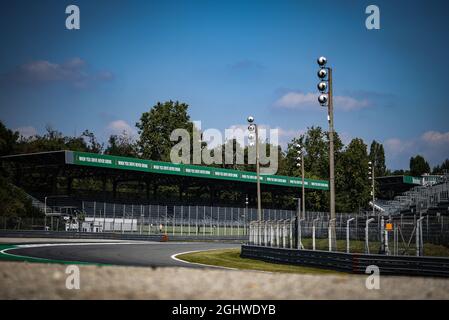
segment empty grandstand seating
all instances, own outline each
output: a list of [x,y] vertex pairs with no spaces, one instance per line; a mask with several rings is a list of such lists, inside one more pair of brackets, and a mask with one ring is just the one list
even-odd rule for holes
[[442,177],[437,183],[414,187],[411,190],[407,191],[391,200],[376,200],[375,204],[383,209],[385,215],[408,214],[414,214],[435,213],[448,214],[449,198],[449,181],[448,177]]

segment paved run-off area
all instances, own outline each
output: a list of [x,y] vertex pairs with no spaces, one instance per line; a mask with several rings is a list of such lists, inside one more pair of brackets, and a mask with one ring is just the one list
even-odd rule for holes
[[[220,249],[236,247],[236,244],[198,243],[145,243],[98,244],[46,245],[41,247],[25,248],[9,251],[14,254],[24,254],[36,257],[33,263],[26,262],[0,261],[0,299],[449,299],[449,279],[433,278],[380,276],[380,290],[368,290],[364,284],[368,276],[341,274],[301,274],[271,273],[252,271],[239,271],[200,267],[171,259],[171,254],[194,250]],[[80,272],[80,290],[70,290],[66,288],[66,265],[56,263],[48,264],[38,258],[45,258],[61,260],[74,260],[104,264],[130,264],[134,266],[78,265]],[[18,243],[17,239],[3,239],[2,243]],[[48,243],[48,239],[24,241]]]
[[269,273],[250,271],[239,271],[215,269],[204,269],[169,267],[162,268],[77,265],[80,269],[80,290],[66,288],[66,265],[19,262],[0,262],[0,299],[449,299],[449,279],[397,277],[381,277],[379,290],[368,290],[365,286],[366,277],[358,275],[312,275]]

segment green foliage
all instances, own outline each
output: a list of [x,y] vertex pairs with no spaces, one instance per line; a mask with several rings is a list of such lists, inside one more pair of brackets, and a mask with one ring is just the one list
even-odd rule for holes
[[121,133],[123,134],[117,135],[111,135],[108,142],[108,145],[105,151],[105,154],[112,155],[128,157],[137,157],[138,155],[137,149],[137,145],[129,135],[125,132]]
[[23,217],[27,215],[32,214],[34,211],[31,205],[31,201],[27,198],[24,192],[20,189],[14,187],[10,184],[5,176],[0,175],[0,216],[13,217]]
[[170,141],[170,136],[174,129],[186,129],[192,135],[194,128],[187,111],[189,106],[184,103],[169,101],[162,103],[159,102],[148,111],[143,113],[139,122],[136,123],[136,126],[139,130],[140,137],[137,143],[141,156],[147,159],[163,161],[170,161],[170,151],[177,141]]
[[103,145],[99,143],[94,134],[88,130],[86,130],[78,137],[67,136],[47,125],[46,132],[43,136],[38,135],[27,138],[21,138],[16,145],[16,151],[19,153],[31,153],[51,151],[67,150],[88,152],[97,153],[102,153]]
[[418,155],[414,157],[411,157],[410,162],[410,174],[413,176],[420,176],[426,173],[430,173],[430,167],[427,161],[420,155]]
[[383,145],[374,140],[373,140],[371,144],[369,158],[370,160],[373,164],[375,177],[378,177],[385,176],[386,172],[385,155]]
[[443,161],[441,165],[438,165],[433,168],[433,174],[445,174],[449,173],[449,159],[445,159],[447,160]]
[[342,154],[338,168],[338,175],[336,178],[336,203],[337,211],[348,212],[354,212],[366,207],[370,198],[370,181],[368,178],[368,163],[369,159],[367,153],[367,147],[361,138],[356,138],[351,141]]
[[14,132],[11,130],[6,128],[2,122],[0,120],[0,156],[7,155],[12,153],[18,140],[19,136],[18,132]]

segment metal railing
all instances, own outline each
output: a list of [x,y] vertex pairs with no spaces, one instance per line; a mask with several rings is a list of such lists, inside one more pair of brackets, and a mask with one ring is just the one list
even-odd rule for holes
[[[336,228],[337,249],[333,251],[348,252],[355,252],[369,254],[381,254],[394,256],[407,255],[423,256],[427,254],[426,248],[430,250],[430,254],[434,254],[432,246],[440,245],[449,247],[449,217],[437,215],[413,216],[406,216],[402,215],[385,219],[381,216],[373,217],[362,215],[352,215],[338,214],[335,222]],[[330,250],[331,229],[328,215],[309,213],[306,218],[298,221],[295,219],[252,221],[249,225],[249,245],[278,248],[321,250]],[[436,250],[444,251],[442,247]]]

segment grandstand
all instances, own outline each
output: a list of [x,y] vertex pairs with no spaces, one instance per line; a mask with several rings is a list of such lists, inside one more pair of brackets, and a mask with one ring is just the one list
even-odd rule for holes
[[412,181],[413,184],[419,184],[404,192],[396,196],[391,200],[384,200],[380,199],[376,200],[375,205],[379,207],[380,211],[385,215],[412,214],[430,214],[435,213],[444,214],[448,214],[449,206],[449,180],[447,176],[425,176],[421,178],[411,177],[404,176],[404,181]]
[[[46,197],[47,203],[53,206],[80,206],[82,200],[131,203],[150,204],[217,205],[228,206],[244,204],[247,195],[252,206],[255,202],[256,173],[221,168],[189,165],[96,154],[71,151],[48,152],[5,156],[0,158],[2,164],[14,175],[14,183],[43,203]],[[303,181],[299,178],[274,175],[261,175],[264,195],[269,194],[273,206],[277,206],[276,198],[288,196],[293,198],[299,191]],[[328,181],[309,179],[305,179],[304,187],[308,190],[328,190]],[[229,191],[238,192],[238,197],[225,199],[219,195]],[[164,188],[170,192],[160,192]]]

